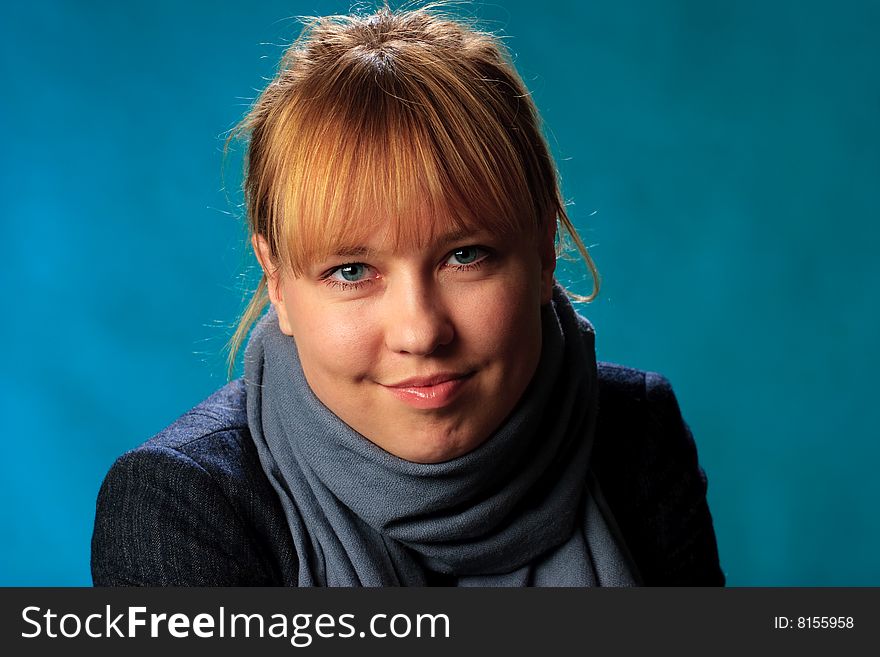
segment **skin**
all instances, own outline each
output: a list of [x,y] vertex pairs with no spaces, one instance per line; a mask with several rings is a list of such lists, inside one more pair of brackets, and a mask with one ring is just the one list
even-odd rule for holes
[[[253,247],[268,279],[270,299],[277,311],[281,331],[295,339],[306,380],[322,403],[356,431],[381,448],[402,459],[422,463],[446,462],[480,446],[513,410],[535,372],[541,351],[540,307],[551,299],[555,261],[555,225],[539,236],[529,232],[505,239],[482,230],[436,236],[426,244],[404,244],[395,249],[387,248],[387,235],[376,234],[308,267],[299,278],[275,268],[265,239],[258,235],[253,238]],[[415,377],[422,379],[440,373],[455,373],[454,392],[425,408],[401,398],[399,384]],[[411,399],[412,386],[405,385],[403,397]]]

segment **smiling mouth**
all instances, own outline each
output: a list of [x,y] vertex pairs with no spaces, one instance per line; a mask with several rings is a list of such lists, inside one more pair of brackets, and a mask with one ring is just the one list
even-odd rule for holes
[[415,377],[390,385],[383,385],[393,396],[410,406],[420,409],[439,409],[451,404],[459,395],[473,375],[473,372],[463,373],[441,373],[427,377]]

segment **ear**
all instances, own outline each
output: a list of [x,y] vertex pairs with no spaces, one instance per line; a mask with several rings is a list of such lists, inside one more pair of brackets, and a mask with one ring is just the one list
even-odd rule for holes
[[280,330],[286,335],[293,335],[284,299],[283,288],[283,279],[281,269],[274,264],[266,237],[256,233],[251,239],[253,249],[266,278],[270,301],[275,308],[278,317]]
[[540,243],[541,275],[541,305],[551,303],[553,288],[555,280],[554,276],[556,264],[556,236],[557,224],[555,216],[547,220],[547,226],[539,230],[541,231],[539,238]]

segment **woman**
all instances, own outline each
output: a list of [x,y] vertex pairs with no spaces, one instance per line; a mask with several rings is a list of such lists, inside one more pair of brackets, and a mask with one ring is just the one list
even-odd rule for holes
[[92,562],[95,584],[352,586],[423,585],[545,586],[723,584],[715,540],[694,445],[667,381],[658,375],[596,362],[593,330],[554,281],[558,225],[574,241],[597,280],[595,268],[566,214],[535,107],[497,39],[428,10],[393,12],[385,8],[371,15],[315,19],[285,54],[278,74],[258,99],[240,128],[249,137],[245,189],[252,246],[265,274],[232,341],[231,362],[255,320],[245,354],[245,374],[114,464],[99,494]]

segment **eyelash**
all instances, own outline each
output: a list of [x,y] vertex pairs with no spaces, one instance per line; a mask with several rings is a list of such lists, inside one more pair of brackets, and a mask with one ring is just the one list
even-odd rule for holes
[[[352,262],[340,265],[329,270],[322,275],[321,280],[330,287],[342,290],[354,290],[359,289],[373,282],[374,278],[372,277],[357,281],[345,281],[332,277],[334,273],[345,267],[355,265],[361,265],[368,268],[374,269],[365,263]],[[471,246],[457,248],[447,254],[446,261],[456,252],[468,248],[473,248],[478,250],[482,255],[476,262],[450,266],[456,271],[474,271],[481,268],[490,255],[490,250],[485,247],[475,245]]]
[[[322,280],[330,287],[337,288],[343,290],[351,290],[360,288],[370,283],[373,279],[365,279],[360,281],[350,282],[332,278],[329,275]],[[331,276],[336,269],[330,271]],[[351,264],[358,264],[356,263],[348,263]]]

